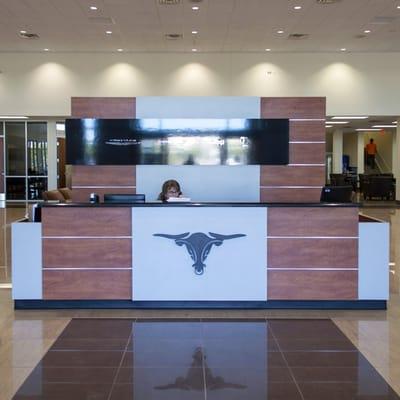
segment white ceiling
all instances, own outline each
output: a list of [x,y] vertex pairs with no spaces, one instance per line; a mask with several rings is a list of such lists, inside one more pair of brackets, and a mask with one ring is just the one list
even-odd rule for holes
[[[158,0],[0,0],[0,51],[36,52],[48,47],[51,51],[114,52],[120,47],[129,52],[140,52],[191,51],[194,47],[203,52],[263,52],[267,48],[277,52],[334,52],[344,48],[351,52],[400,52],[400,0],[341,0],[334,4],[319,5],[316,0],[203,0],[195,4],[201,6],[199,11],[192,11],[193,0],[181,0],[179,5],[160,5]],[[39,34],[40,38],[35,40],[19,38],[20,29]],[[183,33],[183,39],[176,41],[167,41],[163,36],[168,33]],[[304,40],[288,40],[288,35],[294,33],[309,34],[309,38]],[[98,6],[98,11],[90,11],[90,5]],[[303,6],[301,10],[293,10],[295,5]],[[113,35],[106,35],[105,30],[112,30]],[[199,31],[198,36],[191,33],[194,29]],[[275,33],[282,28],[285,34]],[[372,33],[364,34],[367,29]]]

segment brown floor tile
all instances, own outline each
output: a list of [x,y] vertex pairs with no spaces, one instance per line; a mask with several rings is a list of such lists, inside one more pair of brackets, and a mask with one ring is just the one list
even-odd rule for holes
[[120,364],[124,353],[120,351],[56,351],[50,350],[43,358],[40,364],[43,368],[64,367],[118,367]]
[[359,366],[359,352],[331,352],[283,352],[284,356],[288,363],[289,367],[355,367]]
[[104,351],[123,351],[127,348],[128,340],[127,338],[123,339],[57,339],[52,348],[52,350],[74,350],[87,351],[91,350]]

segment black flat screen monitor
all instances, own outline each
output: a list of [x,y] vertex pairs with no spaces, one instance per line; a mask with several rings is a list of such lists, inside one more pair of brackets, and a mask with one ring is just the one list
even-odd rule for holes
[[336,203],[352,203],[352,195],[353,189],[351,185],[347,185],[345,186],[326,186],[322,188],[321,196],[320,200],[321,202]]
[[70,165],[225,165],[229,166],[242,165],[287,165],[289,161],[289,119],[66,119],[66,163]]
[[145,201],[145,194],[104,194],[104,203],[126,204],[135,203],[144,203]]

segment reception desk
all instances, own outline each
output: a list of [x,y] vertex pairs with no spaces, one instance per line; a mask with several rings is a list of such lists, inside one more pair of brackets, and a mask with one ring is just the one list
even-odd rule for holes
[[12,225],[13,277],[13,297],[16,308],[202,308],[385,308],[388,297],[389,227],[387,223],[360,216],[356,205],[318,204],[214,203],[162,204],[150,203],[130,205],[71,203],[69,204],[41,204],[41,222],[19,222]]

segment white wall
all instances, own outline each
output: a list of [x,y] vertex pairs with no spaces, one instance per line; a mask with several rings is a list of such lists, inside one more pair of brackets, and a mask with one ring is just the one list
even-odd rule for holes
[[327,114],[399,115],[398,94],[400,90],[400,53],[306,53],[292,54],[226,53],[222,54],[208,53],[187,54],[183,53],[138,53],[118,54],[92,53],[88,54],[72,53],[1,53],[0,61],[0,114],[18,114],[42,116],[70,116],[70,96],[293,96],[327,96]]

